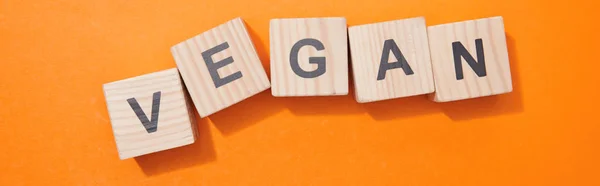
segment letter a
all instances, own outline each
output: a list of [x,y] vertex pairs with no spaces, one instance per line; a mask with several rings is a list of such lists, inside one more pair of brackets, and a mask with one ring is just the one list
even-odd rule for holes
[[[380,62],[380,65],[378,73],[377,80],[381,80],[385,79],[386,74],[387,70],[398,68],[402,68],[404,72],[406,75],[410,75],[414,74],[410,66],[393,39],[387,39],[389,40],[385,40],[382,55]],[[388,62],[390,52],[392,52],[398,61],[397,62],[389,63]]]

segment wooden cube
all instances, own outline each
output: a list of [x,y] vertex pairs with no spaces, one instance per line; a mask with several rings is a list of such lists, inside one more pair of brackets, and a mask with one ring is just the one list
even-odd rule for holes
[[257,53],[241,18],[236,18],[178,44],[172,47],[171,51],[183,79],[200,116],[204,117],[230,106],[260,92],[269,88],[270,84]]
[[360,103],[370,102],[417,95],[430,93],[434,91],[434,85],[425,20],[423,17],[404,19],[349,27],[350,46],[356,93],[356,100]]
[[503,21],[502,17],[487,18],[432,26],[428,27],[429,38],[433,69],[435,79],[436,91],[431,97],[435,102],[444,102],[507,93],[512,91],[512,84],[506,40]]
[[270,21],[271,65],[272,95],[277,97],[294,96],[317,96],[348,95],[348,66],[347,43],[347,33],[346,18],[337,17],[335,18],[301,18],[273,19]]
[[195,119],[190,102],[187,98],[180,76],[177,69],[171,69],[122,80],[105,84],[103,86],[112,127],[120,159],[125,159],[190,144],[194,142],[196,138]]

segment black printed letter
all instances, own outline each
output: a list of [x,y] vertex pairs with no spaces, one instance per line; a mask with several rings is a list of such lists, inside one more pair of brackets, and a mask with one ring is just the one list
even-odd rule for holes
[[476,39],[475,42],[476,45],[477,61],[472,57],[462,44],[458,41],[452,43],[452,47],[453,51],[456,76],[456,80],[461,80],[464,78],[463,73],[461,60],[461,56],[465,59],[467,63],[474,71],[478,77],[482,77],[486,76],[486,72],[484,52],[482,41],[482,39]]
[[306,45],[312,46],[318,51],[324,50],[324,45],[318,40],[310,38],[306,38],[299,41],[294,44],[291,50],[290,55],[290,61],[292,70],[299,76],[305,78],[314,78],[320,76],[326,72],[326,64],[325,66],[326,58],[324,57],[309,57],[309,64],[317,64],[317,69],[310,71],[305,71],[300,68],[298,61],[298,55],[300,48]]
[[152,109],[151,120],[149,121],[146,114],[143,111],[135,98],[131,98],[127,99],[127,101],[143,125],[147,132],[148,133],[156,132],[157,130],[158,119],[159,113],[160,103],[161,93],[160,91],[153,93]]
[[242,73],[238,71],[230,75],[223,78],[220,77],[217,70],[225,66],[234,62],[233,58],[231,56],[217,62],[214,62],[211,56],[230,47],[227,42],[221,44],[206,51],[202,52],[202,55],[208,69],[210,75],[213,80],[215,87],[218,88],[229,83],[242,77]]
[[[410,75],[414,74],[414,73],[403,55],[393,39],[389,39],[384,42],[384,45],[378,73],[377,80],[381,80],[385,79],[386,73],[388,69],[402,68],[404,72],[406,75]],[[389,63],[388,62],[390,52],[392,52],[398,61],[397,62]]]

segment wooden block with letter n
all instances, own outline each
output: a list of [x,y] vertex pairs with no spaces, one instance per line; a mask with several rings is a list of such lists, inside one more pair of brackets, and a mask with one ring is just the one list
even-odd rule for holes
[[185,91],[177,69],[171,69],[122,80],[105,84],[103,85],[107,105],[115,140],[120,158],[125,159],[190,144],[194,142],[196,138],[195,120],[191,103],[188,98]]
[[434,90],[434,86],[425,21],[423,17],[412,18],[349,27],[350,48],[351,52],[354,81],[356,92],[356,100],[360,103],[370,102],[417,95],[432,93]]
[[289,96],[317,96],[348,95],[348,67],[347,44],[347,28],[345,18],[339,17],[334,18],[298,18],[272,19],[270,22],[271,63],[272,95],[280,97]]
[[270,83],[260,61],[257,53],[241,18],[236,18],[171,47],[171,51],[180,72],[196,108],[200,116],[204,117],[230,106],[245,99],[269,88]]
[[431,55],[436,87],[436,93],[431,95],[432,99],[437,102],[444,102],[486,96],[507,93],[512,91],[512,84],[503,19],[502,17],[487,18],[432,26],[428,27]]

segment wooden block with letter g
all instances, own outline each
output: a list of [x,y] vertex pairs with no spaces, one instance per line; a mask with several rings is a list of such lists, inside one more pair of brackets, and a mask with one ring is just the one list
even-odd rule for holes
[[292,96],[317,96],[348,95],[348,67],[347,44],[347,32],[346,19],[341,17],[333,18],[296,18],[274,19],[270,20],[271,65],[272,95],[277,97]]
[[125,159],[164,150],[186,145],[194,142],[196,137],[195,120],[192,110],[191,103],[187,97],[177,69],[171,69],[122,80],[105,84],[103,85],[107,105],[115,140],[120,158]]
[[221,110],[269,88],[270,84],[257,53],[241,18],[236,18],[191,38],[171,47],[171,51],[180,72],[196,108],[200,116],[204,117]]
[[431,95],[432,99],[437,102],[444,102],[486,96],[507,93],[512,91],[512,84],[503,19],[502,17],[487,18],[432,26],[428,27],[429,41],[436,87],[436,92]]
[[349,36],[355,87],[356,91],[356,100],[360,103],[370,102],[417,95],[430,93],[434,91],[434,86],[425,21],[423,17],[412,18],[349,27]]

